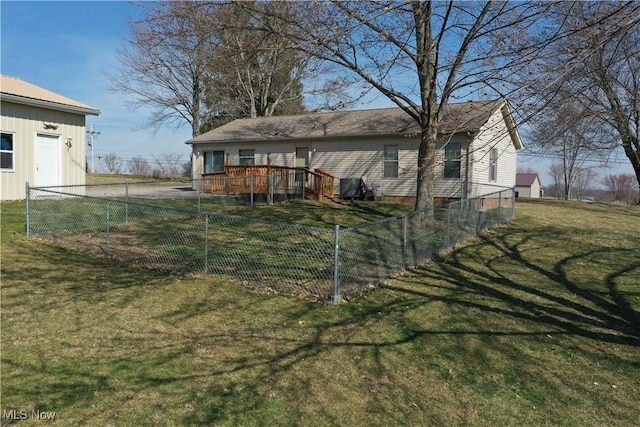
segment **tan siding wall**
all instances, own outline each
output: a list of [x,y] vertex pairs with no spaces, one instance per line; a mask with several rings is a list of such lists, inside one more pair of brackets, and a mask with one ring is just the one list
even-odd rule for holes
[[[62,185],[86,184],[85,164],[86,160],[86,142],[85,115],[74,114],[33,107],[7,102],[2,102],[1,107],[2,111],[0,125],[2,132],[14,133],[14,172],[0,172],[0,190],[2,200],[25,199],[25,183],[29,182],[32,186],[36,186],[35,145],[37,134],[45,134],[59,137],[60,155],[60,181]],[[58,129],[44,129],[44,123],[58,125]],[[71,140],[71,148],[67,148],[65,144],[69,136]]]
[[[255,148],[255,164],[266,164],[267,153],[271,153],[272,164],[282,166],[295,166],[295,148],[305,146],[310,148],[310,167],[325,170],[337,177],[335,192],[339,194],[339,178],[367,176],[370,182],[382,185],[384,196],[414,197],[416,193],[418,139],[399,136],[390,138],[377,137],[361,138],[349,138],[329,140],[301,140],[252,143],[229,143],[197,144],[194,148],[194,177],[197,178],[203,169],[203,151],[223,150],[230,155],[230,163],[234,165],[239,163],[238,149]],[[488,186],[488,149],[494,144],[498,144],[500,151],[498,170],[498,181],[490,184],[511,187],[515,185],[516,152],[510,140],[500,110],[481,131],[470,150],[469,160],[471,165],[468,175],[469,182],[481,182],[469,188],[476,193],[482,189],[482,194],[493,192],[497,188]],[[439,142],[437,148],[434,190],[436,197],[445,199],[461,197],[463,185],[467,175],[466,166],[466,156],[469,136],[465,135],[455,135],[449,139]],[[449,141],[462,143],[461,174],[460,179],[444,179],[444,144]],[[399,145],[399,178],[383,178],[383,154],[385,145]],[[474,161],[479,161],[479,165],[473,166]]]
[[[230,164],[235,165],[239,163],[238,149],[255,148],[255,164],[266,164],[267,153],[271,153],[271,161],[273,165],[294,167],[295,163],[295,147],[309,147],[310,153],[310,161],[309,165],[311,169],[322,169],[337,177],[335,192],[339,194],[339,178],[367,176],[370,182],[380,184],[385,195],[414,196],[416,186],[417,140],[400,137],[392,138],[356,139],[352,138],[328,141],[309,141],[299,140],[295,141],[259,143],[251,145],[240,143],[234,143],[198,144],[194,149],[194,176],[197,178],[203,169],[203,151],[223,150],[230,155]],[[399,145],[399,178],[383,178],[383,151],[385,145]]]

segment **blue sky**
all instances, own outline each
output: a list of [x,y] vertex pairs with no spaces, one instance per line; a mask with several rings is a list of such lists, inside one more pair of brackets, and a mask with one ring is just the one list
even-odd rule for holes
[[1,50],[0,67],[2,74],[13,76],[101,110],[100,116],[87,116],[87,129],[92,125],[100,134],[95,140],[95,157],[115,152],[125,159],[141,156],[151,159],[153,154],[159,157],[163,154],[182,154],[185,162],[189,159],[189,147],[183,143],[191,137],[190,127],[186,125],[178,129],[173,125],[158,130],[155,135],[151,131],[139,129],[147,117],[148,111],[133,112],[128,109],[125,95],[111,93],[108,89],[108,73],[117,65],[116,52],[122,45],[129,32],[128,22],[136,18],[138,8],[127,1],[13,1],[1,0],[0,4],[1,28]]
[[[114,152],[126,160],[139,155],[152,160],[153,155],[160,157],[164,154],[181,154],[186,162],[189,157],[189,147],[183,143],[191,137],[190,128],[187,124],[177,129],[172,124],[155,132],[140,129],[150,111],[140,110],[133,112],[127,108],[126,95],[111,93],[108,89],[108,73],[117,66],[116,53],[129,34],[129,22],[137,17],[139,8],[127,1],[20,1],[0,0],[1,32],[1,48],[0,69],[3,74],[13,76],[101,110],[100,116],[87,116],[87,128],[93,126],[100,134],[95,141],[95,157]],[[544,186],[550,184],[547,171],[551,159],[529,156],[526,150],[519,157],[519,165],[536,170],[540,175]],[[601,175],[612,173],[633,173],[625,156],[619,155],[611,166],[600,170]],[[390,107],[394,104],[382,97],[362,108]]]

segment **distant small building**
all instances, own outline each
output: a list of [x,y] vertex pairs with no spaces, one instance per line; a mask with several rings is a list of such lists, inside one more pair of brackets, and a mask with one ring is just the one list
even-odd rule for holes
[[86,134],[85,121],[87,115],[100,115],[99,110],[47,90],[14,77],[2,75],[0,82],[0,128],[1,134],[0,161],[0,200],[25,199],[27,181],[32,186],[52,186],[86,184]]
[[516,173],[516,197],[529,198],[540,198],[543,196],[542,192],[541,183],[537,173]]

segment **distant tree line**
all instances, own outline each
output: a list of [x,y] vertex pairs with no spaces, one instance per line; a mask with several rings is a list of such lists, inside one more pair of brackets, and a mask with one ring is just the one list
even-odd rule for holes
[[191,165],[189,161],[184,161],[183,155],[174,153],[169,153],[152,156],[152,160],[137,156],[127,160],[113,152],[101,157],[101,161],[104,172],[111,174],[123,174],[125,173],[133,175],[157,178],[170,178],[190,176],[191,170]]

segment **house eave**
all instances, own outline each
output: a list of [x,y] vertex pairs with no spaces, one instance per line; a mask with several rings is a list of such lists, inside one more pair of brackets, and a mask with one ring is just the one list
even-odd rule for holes
[[[185,144],[193,146],[203,144],[227,144],[244,143],[248,144],[257,143],[282,142],[303,141],[318,141],[342,139],[382,138],[395,138],[420,139],[420,132],[399,132],[397,133],[373,134],[353,135],[349,134],[341,135],[316,136],[304,138],[300,137],[291,137],[251,139],[235,139],[213,140],[201,140],[195,141],[192,139],[185,141]],[[474,135],[478,132],[471,130],[461,130],[456,132],[443,132],[438,134],[439,137],[445,137],[455,135]]]
[[100,110],[89,107],[84,107],[58,103],[33,98],[29,98],[21,96],[6,93],[2,93],[0,97],[1,100],[7,102],[12,102],[18,104],[41,108],[76,114],[87,115],[93,115],[97,116],[100,114]]

